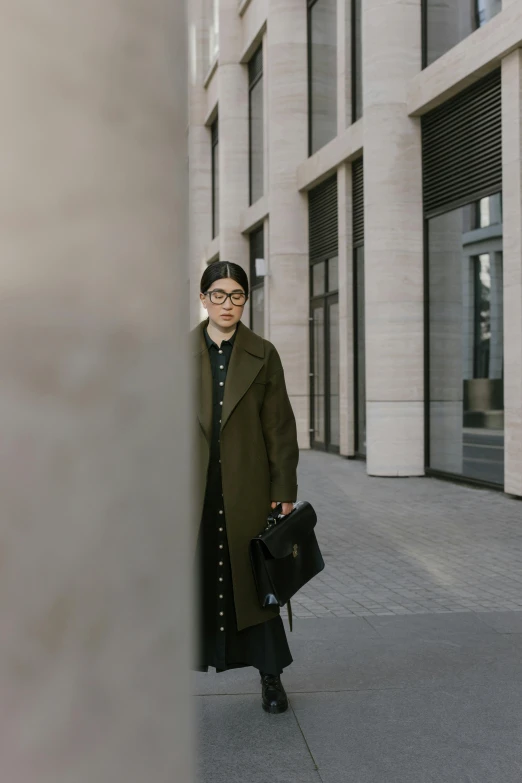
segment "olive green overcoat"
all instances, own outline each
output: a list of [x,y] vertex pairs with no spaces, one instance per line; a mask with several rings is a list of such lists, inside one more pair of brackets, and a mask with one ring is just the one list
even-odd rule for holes
[[[295,419],[287,393],[281,360],[274,346],[239,322],[226,380],[220,439],[223,496],[238,630],[267,621],[279,613],[278,607],[262,608],[259,604],[249,558],[249,541],[264,528],[271,501],[294,502],[297,496],[297,466],[299,457]],[[198,459],[197,476],[197,519],[201,520],[209,459],[212,424],[212,372],[204,332],[208,321],[203,321],[192,333],[194,350],[197,405],[197,422],[196,445]]]

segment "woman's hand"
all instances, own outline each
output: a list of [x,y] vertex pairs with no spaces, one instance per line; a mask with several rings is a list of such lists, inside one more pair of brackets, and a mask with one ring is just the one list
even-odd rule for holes
[[275,509],[280,503],[282,506],[282,514],[285,516],[289,514],[293,511],[294,505],[292,502],[289,502],[273,501],[270,508]]

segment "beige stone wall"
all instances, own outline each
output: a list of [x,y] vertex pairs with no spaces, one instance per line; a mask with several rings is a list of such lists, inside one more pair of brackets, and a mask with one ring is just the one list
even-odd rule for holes
[[[199,236],[206,261],[220,252],[246,264],[248,230],[264,221],[268,272],[265,291],[265,333],[281,351],[299,424],[300,444],[309,446],[309,376],[307,191],[337,171],[339,199],[341,454],[353,455],[354,441],[353,315],[350,162],[365,151],[367,350],[368,471],[378,475],[421,475],[424,471],[424,304],[420,116],[496,67],[513,63],[512,50],[522,44],[522,0],[504,0],[502,12],[474,34],[458,42],[470,23],[468,2],[456,8],[445,0],[432,4],[436,25],[430,40],[443,51],[451,43],[457,44],[422,72],[420,3],[407,0],[363,0],[363,55],[364,117],[351,123],[351,78],[350,3],[337,0],[337,80],[333,87],[337,96],[337,136],[308,158],[308,120],[306,4],[300,0],[220,0],[221,53],[217,71],[206,87],[206,122],[219,101],[220,139],[226,138],[221,160],[222,177],[220,238],[211,243]],[[514,107],[513,64],[503,93],[511,98],[504,112],[506,161],[516,161],[506,174],[504,241],[509,255],[504,282],[506,351],[506,422],[506,488],[522,495],[518,423],[522,416],[517,404],[522,365],[515,338],[509,348],[510,333],[519,334],[518,294],[512,284],[517,255],[517,142],[512,135],[518,109]],[[264,41],[265,117],[265,196],[251,208],[248,203],[248,92],[245,65],[260,40]],[[449,361],[442,350],[432,358],[440,373],[434,420],[455,422],[455,432],[432,427],[432,447],[458,472],[462,463],[462,444],[456,433],[462,406],[462,389],[457,382],[457,354],[464,338],[460,332],[448,345]],[[203,185],[208,167],[207,129],[193,135],[200,220],[193,231],[208,224],[208,200]],[[442,265],[453,262],[452,233],[437,243]],[[455,327],[459,293],[457,287],[448,314],[448,328]]]
[[8,783],[188,783],[193,780],[189,662],[190,625],[189,536],[190,501],[186,422],[190,420],[186,351],[187,313],[187,208],[185,27],[182,4],[165,0],[93,0],[89,3],[3,0],[0,48],[4,77],[0,87],[3,153],[0,192],[2,307],[0,311],[0,494],[2,499],[0,587],[0,736],[1,778]]

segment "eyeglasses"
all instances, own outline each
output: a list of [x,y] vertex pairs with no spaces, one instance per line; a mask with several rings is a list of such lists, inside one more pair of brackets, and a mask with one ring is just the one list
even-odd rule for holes
[[224,304],[229,297],[233,305],[238,306],[242,306],[246,303],[247,297],[245,293],[241,292],[233,292],[229,294],[219,289],[214,289],[205,293],[205,296],[209,297],[211,303],[218,305]]

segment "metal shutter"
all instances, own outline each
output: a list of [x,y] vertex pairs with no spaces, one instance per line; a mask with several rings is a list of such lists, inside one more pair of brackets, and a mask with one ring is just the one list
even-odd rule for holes
[[311,262],[325,258],[338,256],[338,211],[337,188],[337,174],[330,178],[309,192],[309,249]]
[[363,158],[361,157],[352,163],[352,198],[353,202],[352,206],[353,210],[353,247],[357,247],[364,244],[364,175]]
[[497,70],[422,117],[423,183],[425,213],[428,218],[459,207],[502,190],[501,87],[501,72]]

